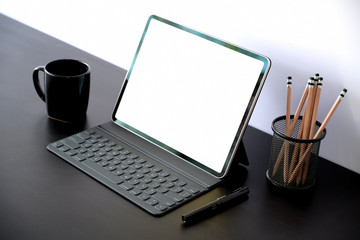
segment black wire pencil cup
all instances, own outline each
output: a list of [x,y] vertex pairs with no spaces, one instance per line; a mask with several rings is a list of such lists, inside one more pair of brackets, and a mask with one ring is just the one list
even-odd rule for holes
[[[270,182],[276,186],[291,189],[307,189],[314,185],[321,141],[326,137],[326,126],[343,98],[347,90],[343,89],[322,123],[316,121],[322,85],[322,79],[317,73],[315,77],[311,77],[308,81],[307,85],[294,115],[290,115],[291,91],[292,79],[288,76],[287,85],[287,94],[286,115],[276,118],[272,123],[273,136],[268,169],[266,175]],[[305,105],[303,116],[300,115]]]

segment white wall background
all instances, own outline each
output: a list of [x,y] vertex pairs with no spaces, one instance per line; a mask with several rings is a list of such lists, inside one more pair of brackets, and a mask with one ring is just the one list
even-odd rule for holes
[[179,1],[159,0],[61,0],[0,0],[0,12],[44,32],[124,68],[128,69],[148,16],[153,13],[268,56],[272,59],[273,65],[250,122],[251,125],[271,134],[271,123],[274,118],[285,113],[286,78],[290,74],[293,78],[293,95],[292,108],[294,112],[309,77],[318,71],[324,78],[324,85],[320,102],[318,120],[322,121],[343,87],[348,88],[348,93],[327,127],[328,133],[321,146],[320,155],[340,165],[360,173],[360,149],[359,145],[360,135],[360,79],[359,74],[360,52],[360,1],[356,0],[240,0],[183,0]]

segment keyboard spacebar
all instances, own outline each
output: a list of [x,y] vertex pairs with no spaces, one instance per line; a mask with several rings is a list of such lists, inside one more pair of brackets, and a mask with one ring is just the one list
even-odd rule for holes
[[119,184],[123,182],[123,180],[118,176],[113,174],[109,171],[105,169],[101,166],[94,162],[88,159],[87,159],[81,163],[83,163],[85,165],[96,172],[100,174],[107,179],[112,182],[116,184]]

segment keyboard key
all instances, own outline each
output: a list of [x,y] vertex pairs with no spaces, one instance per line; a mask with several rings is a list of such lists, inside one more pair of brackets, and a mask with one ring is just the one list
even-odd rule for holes
[[123,156],[117,156],[116,159],[118,159],[122,161],[126,159],[127,159],[127,157],[122,155]]
[[146,203],[152,206],[156,205],[157,203],[158,205],[158,201],[155,199],[152,198],[148,200],[147,199]]
[[129,166],[124,164],[119,165],[119,169],[120,168],[123,170],[127,169]]
[[103,143],[97,143],[93,145],[96,146],[94,147],[101,148],[105,146],[105,144]]
[[122,162],[116,159],[112,161],[112,164],[117,165],[118,165]]
[[131,152],[125,149],[120,152],[120,153],[124,155],[129,155]]
[[110,164],[106,161],[102,161],[98,163],[100,166],[104,167]]
[[93,138],[98,139],[102,137],[102,135],[96,133],[92,135]]
[[133,159],[137,159],[138,157],[139,156],[135,154],[132,154],[128,156]]
[[90,158],[94,156],[95,155],[91,152],[88,152],[84,154],[85,157]]
[[178,186],[181,186],[182,187],[186,185],[186,183],[182,181],[178,181],[174,183]]
[[151,182],[149,185],[148,183],[149,187],[153,188],[157,188],[161,185],[159,183],[155,182]]
[[183,188],[189,192],[193,194],[198,193],[200,190],[197,188],[193,186],[188,185],[183,187]]
[[116,156],[120,154],[121,153],[117,151],[113,151],[110,153],[114,156]]
[[75,142],[68,138],[66,138],[60,141],[60,142],[64,144],[70,148],[75,149],[79,148],[80,146],[79,144]]
[[178,178],[174,176],[170,176],[169,178],[168,176],[168,180],[174,182],[178,180]]
[[84,161],[86,158],[81,154],[79,154],[73,157],[73,158],[78,161]]
[[159,204],[155,206],[155,210],[156,209],[160,211],[162,211],[166,210],[167,207],[166,206],[162,204]]
[[177,192],[175,193],[179,193],[184,190],[183,189],[182,187],[174,187],[173,189],[172,187],[172,191]]
[[177,202],[180,202],[184,200],[185,199],[178,194],[174,192],[170,191],[165,194],[165,195],[173,200]]
[[85,142],[85,140],[75,135],[68,138],[70,139],[70,140],[76,143],[81,144]]
[[176,204],[173,200],[162,194],[158,192],[159,193],[154,194],[152,197],[161,203],[168,206],[172,206]]
[[98,142],[98,140],[96,139],[89,139],[88,141],[92,144],[94,144]]
[[152,171],[157,173],[162,171],[162,169],[157,167],[156,167],[152,169]]
[[142,178],[141,181],[142,182],[146,184],[148,184],[152,182],[152,180],[148,178]]
[[143,165],[146,167],[151,168],[155,165],[149,162],[148,162]]
[[70,150],[65,153],[70,156],[73,156],[77,154],[77,153],[78,152],[73,149]]
[[127,182],[131,183],[129,184],[136,185],[140,183],[140,180],[136,179],[132,179]]
[[144,190],[148,188],[149,187],[145,184],[141,183],[135,187],[139,189],[141,190]]
[[91,138],[90,133],[86,132],[82,132],[82,133],[77,134],[77,136],[85,140],[87,140]]
[[131,193],[135,195],[138,195],[142,193],[142,191],[136,188],[132,188],[134,189],[130,190],[130,194]]
[[95,152],[99,151],[99,149],[95,147],[93,147],[89,149],[91,150],[89,151]]
[[144,177],[144,175],[140,173],[138,173],[134,174],[134,176],[135,178],[140,179]]
[[102,151],[100,151],[96,153],[96,155],[101,157],[106,155],[106,153]]
[[134,164],[133,167],[133,168],[138,169],[142,168],[142,165],[138,164]]
[[170,175],[170,173],[166,172],[162,172],[158,174],[161,175],[159,176],[166,177]]
[[111,147],[107,147],[103,148],[104,151],[109,152],[113,150]]
[[169,191],[168,188],[164,187],[159,187],[157,190],[158,192],[165,193]]
[[64,145],[60,142],[56,142],[52,144],[54,147],[58,148],[63,146]]
[[105,169],[109,171],[113,171],[117,169],[116,166],[110,165],[106,166]]
[[124,171],[129,174],[133,174],[137,171],[135,169],[129,168],[128,169]]
[[143,158],[139,158],[134,161],[140,164],[142,164],[146,162]]
[[190,193],[186,191],[183,191],[178,194],[184,198],[188,198],[192,195]]
[[151,197],[148,195],[143,193],[139,195],[138,198],[145,201],[146,200],[147,200]]
[[131,183],[125,182],[120,185],[120,186],[126,190],[130,190],[133,189],[133,185],[129,184]]
[[159,177],[157,176],[159,175],[155,173],[151,173],[150,175],[149,173],[149,177],[154,179],[155,178]]
[[145,193],[149,195],[152,195],[156,193],[157,191],[154,189],[150,188],[150,189],[145,190]]
[[100,157],[94,157],[89,159],[93,160],[91,161],[98,162],[102,160]]
[[156,179],[159,183],[163,183],[167,181],[165,180],[167,179],[160,177]]
[[80,148],[79,150],[78,148],[78,152],[82,154],[88,151],[88,150],[84,148]]
[[80,146],[83,148],[89,148],[93,145],[89,143],[85,143]]
[[101,141],[99,142],[105,143],[109,141],[109,139],[105,137],[103,137],[97,140]]
[[104,144],[107,146],[110,147],[116,146],[116,143],[115,143],[111,141]]
[[113,150],[118,151],[123,150],[121,149],[125,149],[121,146],[119,145],[116,146],[115,147],[114,145]]
[[124,163],[130,165],[134,164],[134,160],[130,159],[126,160],[125,159]]
[[138,171],[144,174],[146,174],[150,172],[151,171],[147,168],[142,168],[144,169],[141,169]]
[[128,180],[132,179],[132,176],[128,174],[123,175],[121,176],[124,180]]
[[105,161],[110,161],[114,158],[112,156],[108,155],[101,158]]
[[124,174],[124,171],[118,169],[114,171],[113,174],[120,176],[120,175]]
[[59,151],[65,152],[70,150],[70,148],[64,145],[58,149],[61,150]]
[[163,184],[164,186],[168,188],[171,188],[176,185],[172,182],[167,182]]

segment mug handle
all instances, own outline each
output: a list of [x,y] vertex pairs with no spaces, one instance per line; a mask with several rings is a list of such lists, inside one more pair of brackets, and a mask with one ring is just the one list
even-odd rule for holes
[[45,95],[40,85],[39,76],[39,71],[45,72],[43,66],[39,66],[35,68],[33,72],[33,81],[35,89],[39,97],[45,102],[46,102],[45,97]]

